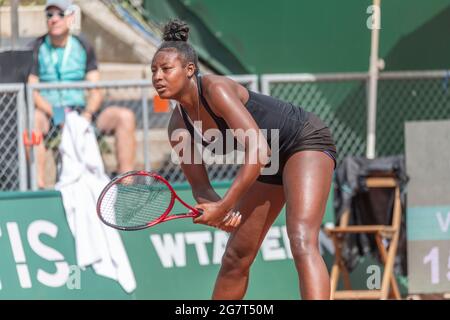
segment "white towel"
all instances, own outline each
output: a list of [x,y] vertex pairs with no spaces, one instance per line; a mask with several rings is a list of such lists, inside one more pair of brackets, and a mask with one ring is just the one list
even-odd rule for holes
[[131,293],[136,287],[136,281],[125,249],[118,231],[103,224],[97,216],[96,211],[96,202],[100,193],[109,181],[104,171],[104,167],[93,128],[88,121],[73,110],[67,114],[62,134],[62,138],[59,148],[62,158],[62,168],[60,177],[54,189],[61,191],[68,224],[75,239],[77,263],[81,268],[91,265],[97,274],[110,278],[119,282],[127,293]]

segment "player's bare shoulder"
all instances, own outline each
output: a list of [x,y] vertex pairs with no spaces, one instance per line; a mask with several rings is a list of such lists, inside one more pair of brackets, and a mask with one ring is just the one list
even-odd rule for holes
[[219,91],[224,92],[224,91],[230,94],[236,94],[240,100],[244,103],[248,100],[248,92],[246,88],[237,82],[225,76],[209,74],[202,77],[202,85],[203,93],[207,99],[211,98],[213,94]]

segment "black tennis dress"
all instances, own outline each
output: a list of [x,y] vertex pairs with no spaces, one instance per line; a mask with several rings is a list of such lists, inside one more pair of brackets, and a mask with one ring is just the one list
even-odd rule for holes
[[[307,150],[314,150],[324,152],[333,159],[336,168],[336,147],[329,128],[316,115],[290,103],[268,96],[248,90],[249,94],[249,98],[245,106],[254,119],[260,129],[267,132],[266,138],[272,152],[271,157],[272,161],[277,157],[279,164],[277,173],[267,174],[262,173],[256,180],[266,183],[282,185],[282,174],[285,165],[290,156],[297,152]],[[212,110],[202,93],[202,77],[198,75],[197,80],[199,95],[203,105],[216,123],[223,137],[226,137],[226,131],[229,127],[223,118],[217,116]],[[185,124],[192,137],[197,134],[201,134],[199,131],[194,129],[193,122],[181,105],[179,108]],[[278,130],[278,148],[273,148],[272,141],[272,129]],[[201,141],[205,147],[210,143],[201,136]],[[270,167],[270,163],[265,167]]]

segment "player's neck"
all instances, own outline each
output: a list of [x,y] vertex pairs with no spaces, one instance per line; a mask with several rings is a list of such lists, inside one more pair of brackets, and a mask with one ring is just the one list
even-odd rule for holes
[[70,35],[71,34],[67,33],[59,36],[52,36],[50,37],[51,43],[53,47],[65,47],[68,41]]
[[177,99],[180,104],[190,113],[195,114],[198,110],[197,111],[199,102],[200,103],[198,95],[198,90],[196,85],[195,82],[189,82],[187,89],[185,90],[185,94],[181,95],[179,99]]

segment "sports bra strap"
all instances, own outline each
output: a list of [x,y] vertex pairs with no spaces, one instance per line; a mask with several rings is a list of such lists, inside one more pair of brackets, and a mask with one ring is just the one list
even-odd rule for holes
[[212,110],[209,105],[207,101],[204,97],[202,93],[203,93],[202,86],[202,77],[200,73],[197,76],[197,81],[198,93],[201,100],[205,108],[210,115],[215,121],[220,131],[226,130],[228,127],[224,119],[216,115]]

